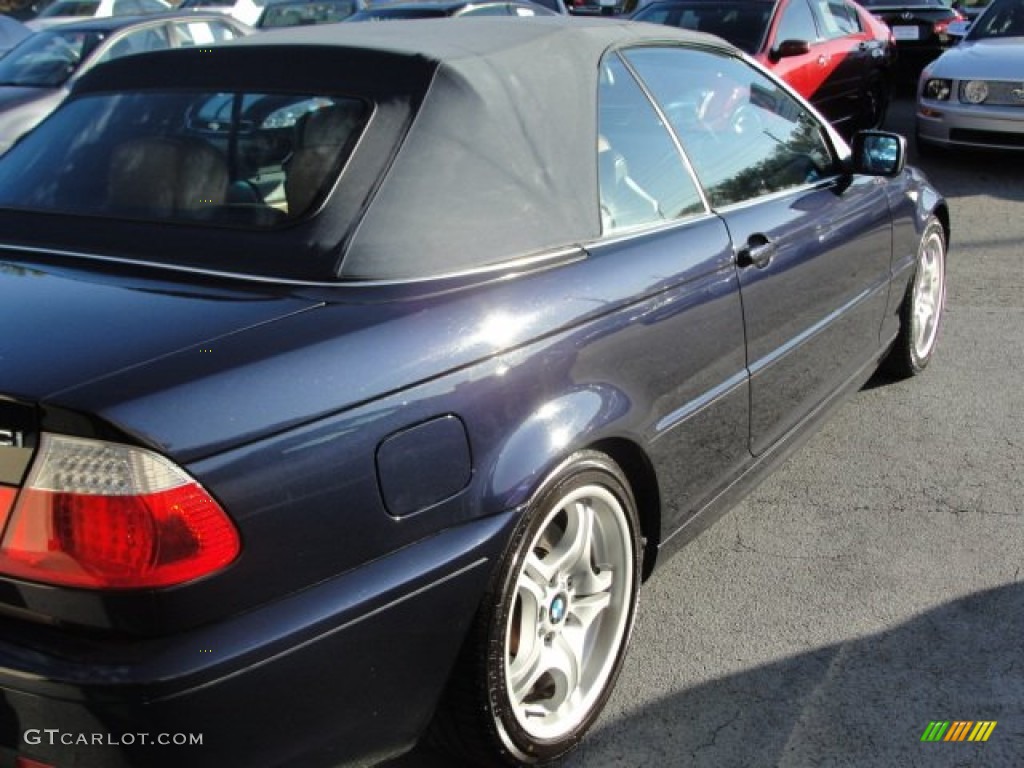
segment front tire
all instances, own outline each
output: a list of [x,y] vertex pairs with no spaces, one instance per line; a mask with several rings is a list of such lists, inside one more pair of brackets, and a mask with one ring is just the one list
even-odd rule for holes
[[946,292],[946,240],[944,228],[937,218],[932,215],[926,223],[919,245],[915,270],[902,304],[900,314],[901,328],[886,362],[889,372],[900,378],[907,378],[921,373],[931,360],[936,347],[943,314]]
[[620,469],[603,454],[585,450],[570,457],[555,471],[530,504],[511,541],[489,593],[485,597],[434,728],[435,744],[460,754],[474,766],[537,765],[553,761],[575,748],[602,710],[618,676],[632,629],[641,574],[641,542],[634,498]]

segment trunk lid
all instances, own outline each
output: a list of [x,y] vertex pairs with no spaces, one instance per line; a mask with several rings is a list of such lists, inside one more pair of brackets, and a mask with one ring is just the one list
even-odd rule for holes
[[318,302],[210,281],[207,286],[194,278],[189,284],[125,277],[45,265],[8,261],[0,258],[0,397],[32,402],[47,400],[60,392],[212,340],[307,309]]

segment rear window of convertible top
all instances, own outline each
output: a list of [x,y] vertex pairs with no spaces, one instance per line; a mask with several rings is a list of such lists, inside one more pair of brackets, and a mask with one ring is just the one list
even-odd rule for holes
[[362,100],[305,94],[149,92],[90,95],[69,102],[0,158],[0,207],[132,219],[201,223],[249,229],[269,229],[296,219],[315,209],[332,187],[366,121],[370,109]]

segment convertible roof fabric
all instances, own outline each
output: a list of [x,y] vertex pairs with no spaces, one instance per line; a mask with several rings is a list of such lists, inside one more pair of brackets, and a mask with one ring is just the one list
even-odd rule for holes
[[[340,24],[275,30],[202,51],[174,51],[115,62],[82,82],[76,92],[168,87],[167,67],[174,66],[173,87],[367,94],[382,108],[397,101],[410,105],[409,119],[386,164],[359,164],[360,152],[382,153],[379,142],[361,141],[333,196],[344,199],[349,175],[364,167],[383,168],[382,178],[342,206],[330,201],[306,234],[306,252],[332,247],[332,274],[361,279],[414,278],[448,274],[586,242],[600,236],[596,157],[597,96],[601,57],[610,48],[655,42],[692,42],[733,50],[707,37],[663,26],[558,17],[396,21],[372,24]],[[376,130],[373,118],[363,139]]]

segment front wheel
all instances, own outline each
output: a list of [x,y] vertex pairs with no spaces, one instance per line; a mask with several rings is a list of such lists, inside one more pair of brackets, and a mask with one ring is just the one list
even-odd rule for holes
[[901,325],[899,333],[886,361],[889,371],[898,377],[909,377],[919,374],[928,364],[936,347],[943,314],[946,292],[946,242],[945,231],[937,218],[932,216],[926,224],[919,244],[915,271],[902,304],[900,314]]
[[498,571],[491,593],[485,597],[434,731],[442,746],[456,751],[476,766],[542,764],[558,758],[573,749],[596,719],[612,691],[622,663],[632,627],[640,579],[641,543],[635,502],[621,470],[603,454],[583,450],[563,463],[529,506]]

